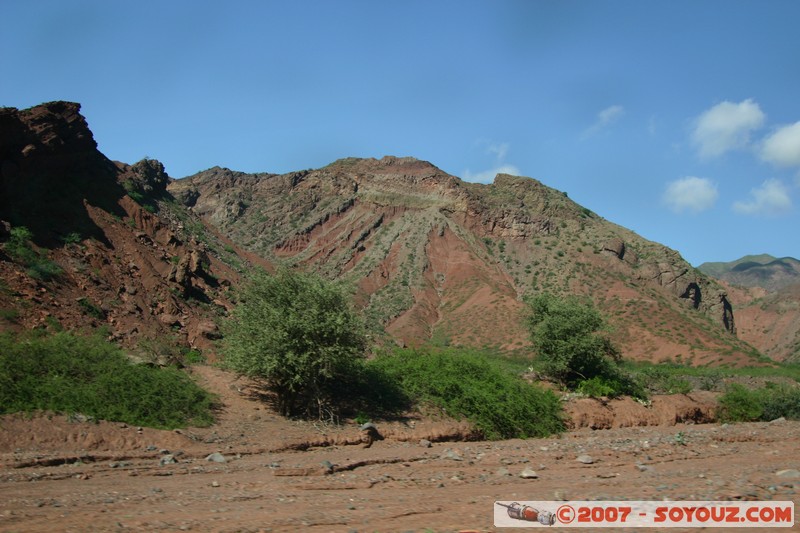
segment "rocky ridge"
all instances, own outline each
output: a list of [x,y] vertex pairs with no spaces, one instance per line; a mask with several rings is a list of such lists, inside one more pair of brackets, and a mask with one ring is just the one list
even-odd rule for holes
[[132,165],[110,161],[100,153],[77,103],[52,102],[21,111],[14,108],[0,108],[0,227],[0,242],[8,240],[14,228],[27,227],[34,236],[28,247],[57,274],[51,278],[38,276],[23,262],[11,256],[7,245],[0,246],[0,330],[42,328],[53,330],[104,326],[112,338],[161,363],[181,345],[207,349],[219,334],[216,321],[231,304],[226,293],[250,257],[240,257],[232,243],[218,237],[199,220],[171,198],[165,187],[170,178],[159,161],[146,159]]
[[527,336],[521,323],[524,295],[543,291],[586,294],[613,318],[615,335],[629,357],[654,360],[677,357],[699,363],[751,363],[753,349],[737,339],[733,307],[723,286],[688,265],[676,252],[610,222],[534,179],[500,174],[491,185],[467,183],[425,161],[387,156],[381,159],[342,159],[320,169],[283,174],[247,174],[216,167],[169,184],[168,190],[195,213],[239,245],[274,262],[317,270],[330,277],[350,282],[371,321],[386,328],[397,341],[406,345],[427,342],[491,347],[526,351]]

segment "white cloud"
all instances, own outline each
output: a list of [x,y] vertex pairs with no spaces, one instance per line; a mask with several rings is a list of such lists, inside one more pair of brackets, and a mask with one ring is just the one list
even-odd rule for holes
[[733,210],[741,214],[752,215],[775,215],[787,212],[792,208],[792,202],[787,187],[781,182],[775,179],[771,179],[766,181],[759,187],[751,190],[751,200],[748,202],[735,202],[733,206]]
[[463,180],[471,182],[488,183],[492,182],[497,174],[508,174],[518,176],[522,174],[516,166],[505,164],[492,169],[474,173],[470,172],[467,168],[464,172]]
[[710,209],[715,203],[718,197],[718,191],[716,185],[706,178],[688,176],[669,183],[663,197],[664,203],[673,211],[679,213],[684,211],[688,211],[698,213]]
[[613,105],[600,111],[597,115],[595,122],[582,133],[582,138],[586,138],[596,134],[619,119],[624,113],[624,107],[620,105]]
[[778,129],[764,140],[761,151],[761,159],[780,166],[800,166],[800,122],[797,122],[792,125],[786,126]]
[[487,153],[494,154],[498,161],[504,160],[506,156],[509,149],[509,143],[490,143],[487,149]]
[[716,105],[703,113],[695,121],[695,125],[691,136],[693,142],[697,147],[701,157],[714,157],[719,156],[730,150],[746,147],[750,140],[750,133],[763,125],[765,117],[758,104],[751,99],[747,99],[737,104],[726,101]]

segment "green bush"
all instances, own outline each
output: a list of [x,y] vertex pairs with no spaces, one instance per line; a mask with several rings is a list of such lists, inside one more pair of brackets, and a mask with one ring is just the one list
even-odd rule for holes
[[527,300],[529,311],[527,322],[534,347],[537,352],[536,366],[547,376],[573,389],[582,385],[586,394],[602,396],[627,395],[645,399],[647,391],[620,368],[621,358],[619,352],[606,335],[607,327],[605,320],[590,302],[572,296],[561,298],[546,292]]
[[2,308],[4,309],[0,309],[0,320],[5,320],[9,322],[16,322],[20,315],[19,311],[16,309],[8,309]]
[[82,237],[80,233],[76,232],[72,232],[60,238],[65,245],[76,244],[80,243],[82,241]]
[[767,421],[782,417],[789,419],[800,420],[800,387],[780,386],[772,385],[759,389],[749,389],[739,384],[731,384],[718,401],[719,405],[718,418],[723,421]]
[[602,397],[607,397],[611,398],[621,396],[620,383],[598,376],[588,380],[581,381],[577,386],[576,391],[587,396],[595,398]]
[[671,367],[667,365],[662,365],[658,366],[647,366],[638,372],[638,378],[640,383],[646,388],[655,393],[666,394],[687,394],[693,390],[692,383],[682,375],[675,373],[681,367]]
[[381,366],[359,360],[356,364],[352,365],[349,372],[340,379],[330,384],[329,389],[330,396],[336,399],[336,410],[342,414],[356,414],[356,420],[366,418],[371,419],[396,417],[413,405],[411,399],[402,388],[399,382],[383,370]]
[[62,332],[49,336],[32,334],[16,337],[9,334],[0,335],[0,413],[25,412],[45,410],[67,413],[80,413],[100,419],[124,422],[129,424],[169,429],[189,425],[207,425],[211,423],[212,396],[200,388],[185,374],[175,369],[159,369],[131,363],[121,350],[98,336],[84,337]]
[[723,421],[755,421],[760,419],[763,415],[764,411],[760,393],[755,390],[749,389],[739,384],[732,384],[722,396],[718,399],[719,407],[718,418]]
[[604,319],[591,303],[582,301],[576,297],[559,298],[547,292],[528,300],[529,312],[527,320],[531,338],[544,372],[550,377],[570,386],[575,386],[579,381],[592,379],[597,376],[601,376],[613,379],[618,378],[616,364],[620,359],[619,353],[602,331],[606,328]]
[[104,311],[98,306],[85,297],[82,297],[77,300],[78,305],[82,310],[82,312],[92,317],[99,319],[104,319],[106,315]]
[[25,227],[19,226],[11,229],[9,240],[5,243],[4,248],[7,254],[15,261],[28,268],[26,271],[29,276],[40,281],[48,281],[57,277],[63,273],[63,270],[55,263],[48,258],[44,253],[34,250],[31,241],[34,235]]
[[231,317],[223,326],[224,335],[223,350],[226,365],[233,370],[263,381],[276,392],[279,412],[284,415],[321,416],[335,404],[336,382],[348,379],[364,355],[366,344],[365,328],[361,319],[352,309],[347,295],[341,287],[312,274],[282,270],[273,276],[259,270],[254,274],[241,293],[240,300]]
[[412,350],[398,350],[391,354],[381,356],[368,363],[368,367],[377,369],[400,384],[407,397],[434,405],[452,417],[468,419],[487,439],[542,437],[564,430],[560,401],[552,392],[530,384],[505,370],[502,364],[479,354],[451,349],[446,351],[428,352]]
[[763,402],[763,411],[762,420],[773,420],[777,418],[783,417],[794,420],[800,420],[800,387],[783,386],[766,387]]

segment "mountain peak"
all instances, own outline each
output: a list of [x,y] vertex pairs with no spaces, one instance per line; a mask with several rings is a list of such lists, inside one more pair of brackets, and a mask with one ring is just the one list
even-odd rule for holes
[[437,174],[444,175],[448,174],[431,163],[423,160],[408,156],[401,157],[386,155],[379,159],[373,158],[362,158],[350,157],[337,160],[324,168],[338,168],[359,172],[387,173],[392,174],[401,173],[405,175]]

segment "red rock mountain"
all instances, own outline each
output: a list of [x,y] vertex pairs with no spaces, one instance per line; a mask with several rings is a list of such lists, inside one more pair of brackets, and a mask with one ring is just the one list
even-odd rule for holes
[[756,350],[737,338],[732,306],[723,287],[686,263],[676,252],[610,222],[536,180],[500,174],[491,185],[467,183],[424,161],[408,158],[385,157],[376,159],[342,159],[320,169],[283,174],[246,174],[217,167],[169,184],[168,190],[195,213],[239,245],[271,261],[320,272],[329,277],[349,281],[372,324],[381,325],[399,342],[411,345],[426,343],[472,345],[528,353],[529,343],[522,321],[525,295],[545,291],[588,295],[611,318],[615,338],[628,358],[659,360],[671,358],[698,363],[751,363]]
[[800,261],[792,257],[776,258],[767,254],[746,256],[731,262],[704,263],[697,268],[720,281],[737,301],[737,320],[739,336],[770,358],[781,361],[800,361]]
[[[215,236],[202,222],[172,200],[165,188],[169,178],[160,162],[147,159],[131,165],[110,161],[100,153],[77,103],[53,102],[25,110],[0,108],[0,330],[38,327],[52,329],[106,326],[111,336],[127,346],[138,349],[143,357],[166,354],[180,344],[206,349],[219,332],[215,321],[230,306],[226,295],[243,261],[228,242]],[[27,229],[32,238],[21,239],[20,229]]]
[[147,159],[132,165],[110,161],[100,153],[77,103],[53,102],[25,110],[0,108],[0,329],[106,326],[112,338],[146,353],[153,342],[208,348],[218,334],[216,321],[226,314],[233,286],[250,265],[281,263],[349,282],[375,333],[406,344],[461,344],[531,354],[523,322],[523,296],[543,291],[584,294],[592,298],[609,318],[625,356],[638,359],[741,364],[751,362],[756,350],[737,338],[732,304],[721,285],[689,266],[677,252],[644,239],[571,201],[566,195],[530,178],[500,175],[489,185],[468,183],[414,158],[342,159],[320,169],[284,174],[245,174],[215,167],[184,180],[171,180],[159,162]]

